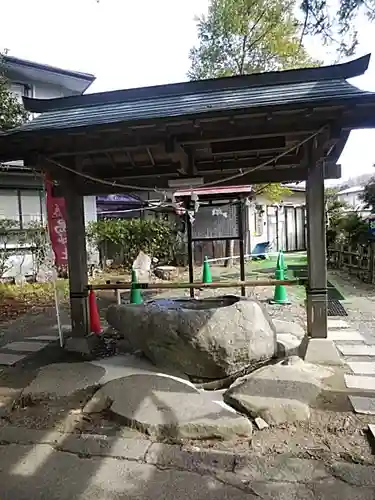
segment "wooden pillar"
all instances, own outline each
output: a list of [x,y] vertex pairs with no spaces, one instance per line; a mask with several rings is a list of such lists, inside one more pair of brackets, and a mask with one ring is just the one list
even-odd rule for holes
[[84,197],[73,190],[74,183],[72,180],[72,184],[64,186],[64,196],[66,204],[67,235],[68,258],[70,293],[71,319],[72,328],[71,337],[84,337],[89,333],[88,320],[88,307],[87,300],[88,294],[87,290],[88,278],[85,228],[84,213]]
[[[242,199],[238,204],[238,230],[239,242],[240,264],[240,277],[241,281],[245,281],[245,262],[244,243],[244,239],[243,208],[243,204]],[[241,296],[246,297],[246,289],[243,285],[241,288]]]
[[[186,225],[187,231],[188,261],[189,279],[189,283],[194,283],[194,264],[193,251],[192,230],[192,226],[189,214],[188,212],[190,208],[190,204],[188,201],[185,206],[186,210]],[[193,298],[195,296],[193,287],[190,290],[190,297]]]
[[324,169],[321,161],[319,161],[320,148],[317,148],[313,143],[308,150],[308,171],[306,185],[307,227],[308,280],[306,308],[307,306],[307,327],[308,335],[313,338],[327,338],[327,268],[326,245],[325,205],[324,190]]

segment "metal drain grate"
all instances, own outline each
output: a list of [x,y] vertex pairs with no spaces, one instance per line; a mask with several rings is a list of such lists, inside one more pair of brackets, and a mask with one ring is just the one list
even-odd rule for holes
[[341,303],[336,299],[328,298],[328,316],[348,316],[348,314]]

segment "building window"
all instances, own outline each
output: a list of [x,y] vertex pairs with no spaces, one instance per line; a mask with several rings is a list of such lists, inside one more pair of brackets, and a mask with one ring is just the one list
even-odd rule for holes
[[9,219],[17,221],[18,223],[17,227],[21,229],[27,228],[32,222],[41,223],[45,223],[46,219],[44,193],[39,190],[4,190],[0,190],[0,219]]
[[33,191],[19,190],[20,204],[20,216],[21,220],[22,228],[26,228],[32,223],[38,223],[40,224],[43,220],[43,215],[41,199],[41,191]]
[[20,83],[11,83],[10,88],[11,91],[20,103],[22,104],[22,97],[32,97],[32,89],[30,85],[28,85]]
[[0,190],[0,219],[8,219],[13,220],[18,222],[17,228],[20,228],[20,218],[19,203],[18,190]]

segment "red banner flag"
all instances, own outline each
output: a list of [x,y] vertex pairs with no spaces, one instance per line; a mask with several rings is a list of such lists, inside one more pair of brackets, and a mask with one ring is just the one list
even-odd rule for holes
[[65,201],[64,197],[55,197],[53,191],[53,183],[46,177],[45,183],[46,187],[46,196],[47,216],[49,233],[52,247],[55,257],[55,264],[58,269],[66,269],[68,264],[67,242],[66,223],[66,216]]

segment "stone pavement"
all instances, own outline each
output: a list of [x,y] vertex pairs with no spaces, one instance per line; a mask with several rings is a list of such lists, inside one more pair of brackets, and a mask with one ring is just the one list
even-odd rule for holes
[[313,500],[373,500],[375,496],[375,467],[335,461],[329,463],[283,455],[270,456],[244,455],[194,448],[190,449],[143,440],[90,435],[66,434],[6,426],[0,428],[0,499],[5,500],[124,500],[129,499],[146,500],[150,499],[209,500]]
[[352,394],[349,397],[354,410],[358,413],[367,414],[375,414],[375,338],[368,334],[362,333],[352,328],[345,320],[329,318],[328,323],[328,339],[333,340],[337,348],[351,372],[344,375],[346,386]]
[[26,341],[17,341],[8,343],[0,347],[0,365],[13,366],[17,363],[29,357],[49,346],[53,342],[58,342],[58,336],[48,335],[41,335],[36,337],[31,337]]
[[[11,367],[33,359],[51,345],[58,345],[58,334],[56,320],[56,313],[54,308],[49,308],[38,314],[28,313],[19,317],[12,321],[0,325],[0,368],[7,366]],[[61,317],[62,325],[64,329],[69,328],[69,313],[65,310],[61,310]]]

